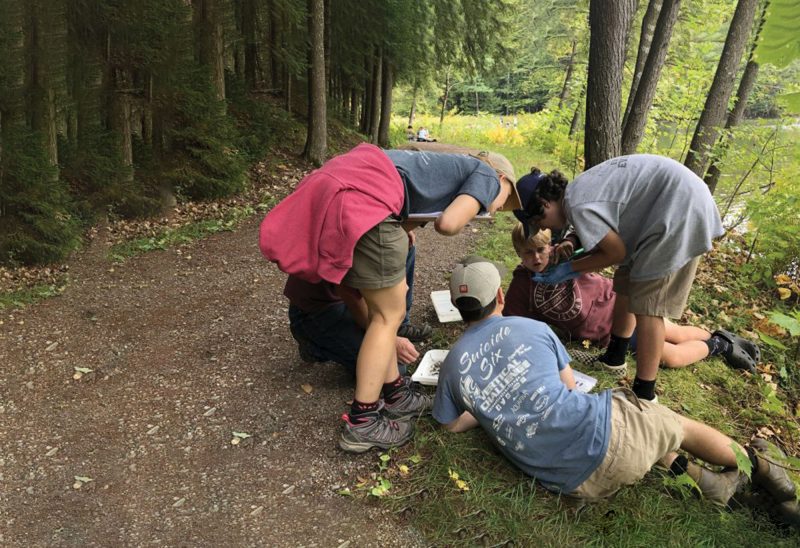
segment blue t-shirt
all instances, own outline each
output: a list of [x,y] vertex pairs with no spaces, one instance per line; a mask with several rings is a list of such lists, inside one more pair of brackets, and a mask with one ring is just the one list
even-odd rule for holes
[[387,155],[395,165],[405,185],[405,200],[403,218],[411,213],[430,213],[443,211],[459,194],[468,194],[477,200],[480,205],[480,212],[484,212],[500,192],[500,182],[495,170],[480,160],[464,154],[444,153],[436,153],[425,151],[393,150],[384,150]]
[[501,452],[525,473],[536,478],[548,489],[568,493],[576,489],[601,464],[606,452],[610,435],[610,390],[595,395],[567,389],[558,373],[569,364],[569,355],[547,324],[526,318],[493,316],[469,327],[456,343],[441,366],[433,411],[434,418],[442,424],[451,423],[467,410],[473,415]]

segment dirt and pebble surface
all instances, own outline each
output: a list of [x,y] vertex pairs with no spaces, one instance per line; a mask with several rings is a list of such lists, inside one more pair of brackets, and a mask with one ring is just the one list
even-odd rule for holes
[[[350,455],[338,450],[339,418],[352,394],[352,383],[335,364],[304,364],[288,331],[282,272],[262,258],[256,245],[260,214],[253,215],[233,232],[223,232],[178,248],[153,252],[116,264],[107,259],[110,244],[119,239],[108,227],[95,234],[91,245],[69,262],[69,282],[62,294],[22,309],[0,311],[0,545],[7,546],[425,546],[420,534],[377,502],[336,494],[376,469],[377,454]],[[477,228],[447,239],[427,228],[419,232],[415,321],[435,322],[429,291],[446,287],[445,274],[473,246]],[[251,435],[233,444],[234,432]]]

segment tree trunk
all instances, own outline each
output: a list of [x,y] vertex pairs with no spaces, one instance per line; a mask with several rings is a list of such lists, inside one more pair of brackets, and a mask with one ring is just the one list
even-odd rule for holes
[[571,138],[575,135],[579,128],[580,120],[581,116],[580,115],[584,107],[585,88],[581,88],[581,92],[572,117],[569,130],[568,137]]
[[568,61],[567,68],[558,103],[558,110],[562,110],[561,109],[568,96],[569,83],[570,83],[572,77],[574,66],[574,62],[576,54],[577,40],[573,39],[571,53]]
[[142,139],[144,144],[148,146],[152,146],[153,132],[153,75],[149,73],[145,80],[145,101],[142,107]]
[[663,0],[650,0],[643,18],[642,23],[640,37],[630,91],[626,104],[625,113],[623,119],[623,128],[627,125],[627,121],[634,97],[636,96],[637,90],[646,61],[648,57],[653,37],[662,7]]
[[310,49],[310,78],[309,87],[310,91],[309,102],[307,139],[304,152],[304,157],[315,165],[320,166],[324,162],[327,145],[326,86],[324,40],[324,0],[308,0]]
[[477,90],[475,92],[475,101],[476,115],[480,116],[479,99],[479,94]]
[[368,134],[370,130],[370,117],[372,110],[372,93],[374,73],[374,58],[371,54],[366,56],[365,63],[365,71],[366,77],[364,83],[361,117],[359,129],[360,129],[361,133]]
[[600,0],[590,0],[590,43],[588,76],[587,80],[586,123],[584,146],[586,165],[587,169],[608,159],[619,155],[621,126],[620,121],[622,76],[625,58],[625,35],[634,14],[635,0],[620,0],[613,2],[604,2]]
[[371,110],[369,118],[370,120],[370,142],[374,144],[378,144],[378,136],[380,120],[381,94],[382,57],[380,48],[378,49],[373,68],[373,76],[371,92]]
[[208,67],[212,84],[216,97],[220,102],[220,109],[224,114],[225,109],[224,40],[220,0],[192,0],[196,59],[200,64]]
[[389,137],[391,121],[392,90],[393,88],[393,69],[391,64],[388,59],[384,58],[383,63],[382,77],[381,110],[378,138],[378,145],[385,148],[389,147]]
[[331,61],[332,43],[331,20],[331,9],[330,0],[324,0],[324,41],[325,63],[325,79],[326,83],[330,83],[331,79]]
[[737,71],[754,22],[754,16],[760,0],[739,0],[730,25],[721,57],[701,115],[696,127],[685,162],[686,166],[700,177],[704,174],[709,155],[725,116]]
[[269,15],[269,62],[270,86],[274,89],[281,89],[281,84],[280,77],[281,73],[278,56],[279,42],[279,20],[275,6],[275,0],[268,0],[267,4]]
[[353,86],[350,91],[351,98],[350,99],[350,125],[354,128],[358,128],[359,104],[359,99],[360,95],[357,88]]
[[446,70],[446,76],[443,97],[442,102],[442,106],[440,115],[439,124],[440,128],[442,126],[444,117],[447,110],[447,105],[450,87],[450,77],[451,69],[449,65]]
[[129,97],[129,90],[132,84],[125,70],[114,67],[111,71],[111,87],[109,127],[118,137],[120,145],[119,151],[122,163],[129,170],[123,176],[124,180],[133,181],[133,160],[131,114],[131,109]]
[[647,115],[652,105],[661,71],[666,57],[672,32],[677,19],[681,0],[664,0],[652,39],[652,46],[641,74],[640,81],[636,89],[631,91],[636,95],[627,102],[631,107],[627,118],[623,124],[621,150],[622,155],[635,153],[643,135],[647,120]]
[[[27,59],[27,73],[25,94],[28,102],[27,117],[31,128],[43,137],[42,145],[47,154],[50,166],[58,167],[57,126],[54,81],[57,60],[47,57],[54,54],[52,47],[47,40],[58,30],[47,28],[45,6],[32,1],[28,8],[25,38],[25,51]],[[57,169],[52,171],[54,180],[58,180],[59,174]]]
[[412,98],[412,102],[409,114],[408,125],[413,127],[414,120],[416,112],[417,97],[418,89],[418,83],[415,77],[413,88]]
[[[759,64],[755,61],[754,54],[765,18],[769,2],[765,1],[762,5],[761,15],[759,21],[759,28],[752,42],[747,63],[741,78],[733,106],[728,113],[724,132],[721,138],[722,151],[726,151],[728,147],[730,130],[739,124],[743,116],[749,96],[756,81],[759,70]],[[714,194],[717,185],[721,174],[718,163],[718,157],[714,157],[704,179],[712,195]]]
[[257,67],[258,63],[257,58],[258,53],[257,44],[257,30],[256,25],[257,21],[256,6],[255,0],[242,0],[241,11],[241,21],[242,33],[244,40],[244,76],[248,89],[255,89],[257,82]]

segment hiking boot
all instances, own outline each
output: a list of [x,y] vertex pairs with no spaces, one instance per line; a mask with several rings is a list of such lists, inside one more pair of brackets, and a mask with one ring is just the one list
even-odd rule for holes
[[392,420],[380,413],[376,413],[363,422],[356,424],[352,422],[348,414],[343,414],[342,418],[345,422],[339,441],[339,445],[342,450],[355,453],[362,453],[375,447],[385,449],[402,446],[412,438],[414,433],[414,427],[412,423]]
[[404,377],[404,385],[391,395],[395,399],[391,403],[384,398],[384,405],[383,410],[387,417],[394,419],[405,419],[414,418],[431,412],[433,405],[434,396],[424,393],[418,384],[411,382],[410,377]]
[[747,476],[739,472],[738,469],[727,470],[722,472],[714,472],[703,467],[689,462],[689,475],[694,479],[700,490],[704,498],[716,504],[724,506],[728,506],[731,500],[734,496],[741,485],[747,481]]
[[413,342],[421,342],[428,339],[432,335],[433,330],[429,325],[425,324],[418,326],[407,323],[400,326],[397,332],[398,336],[406,338]]
[[771,453],[780,458],[785,458],[785,454],[780,449],[761,438],[757,438],[750,443],[750,449],[755,452],[757,463],[757,468],[752,475],[752,479],[754,486],[760,487],[769,493],[777,504],[796,499],[796,488],[783,467],[767,459],[767,455]]
[[775,519],[782,523],[796,528],[800,528],[800,509],[796,500],[791,500],[776,505],[769,510],[770,515]]

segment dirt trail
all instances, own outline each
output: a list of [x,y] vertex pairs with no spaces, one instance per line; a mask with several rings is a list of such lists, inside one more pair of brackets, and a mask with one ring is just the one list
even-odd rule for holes
[[[410,546],[425,544],[415,529],[399,525],[384,507],[339,496],[334,492],[375,468],[376,454],[349,456],[336,447],[341,415],[352,394],[351,383],[334,364],[304,365],[288,332],[283,274],[261,257],[256,246],[259,216],[246,221],[236,232],[222,233],[179,249],[150,253],[116,266],[106,260],[103,236],[71,263],[71,281],[64,294],[0,317],[0,546],[128,545],[251,546]],[[444,288],[444,273],[474,244],[474,233],[444,239],[428,228],[419,232],[416,320],[434,321],[429,291]],[[233,430],[253,435],[236,447],[230,444]],[[93,369],[75,381],[74,367]],[[310,395],[300,388],[305,382],[314,388]]]

